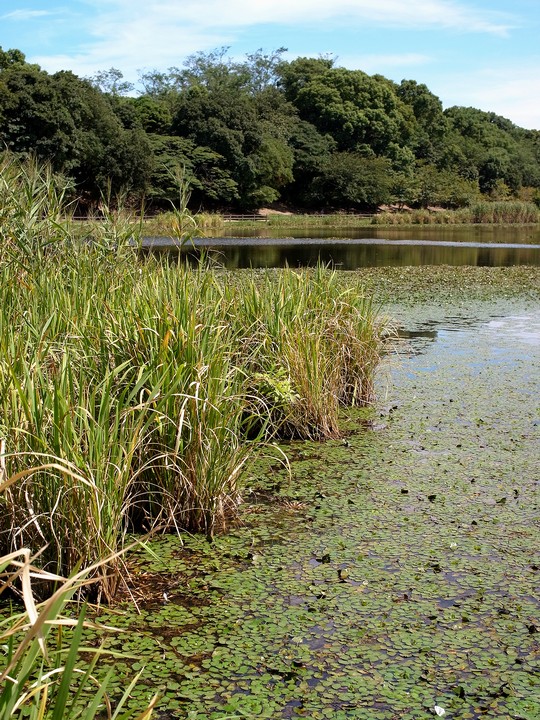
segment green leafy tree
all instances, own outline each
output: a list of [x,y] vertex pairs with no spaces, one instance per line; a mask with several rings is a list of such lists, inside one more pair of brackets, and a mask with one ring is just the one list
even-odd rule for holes
[[403,146],[410,133],[412,114],[397,96],[389,82],[369,76],[361,71],[333,67],[332,62],[322,59],[315,61],[303,58],[281,67],[283,86],[287,97],[296,107],[301,118],[311,123],[322,133],[329,133],[336,141],[340,150],[355,152],[368,145],[376,155],[384,154],[391,142]]
[[4,70],[8,68],[13,65],[22,65],[26,64],[25,56],[24,53],[17,49],[11,49],[4,51],[0,45],[0,70]]
[[191,191],[190,202],[193,207],[208,206],[218,206],[234,203],[238,196],[237,184],[231,177],[224,163],[224,158],[207,147],[196,146],[190,139],[153,134],[149,136],[153,152],[154,168],[151,178],[149,193],[149,200],[158,206],[169,207],[169,203],[175,203],[178,198],[178,185],[176,175],[178,168],[182,169]]
[[326,207],[334,209],[359,209],[370,210],[390,200],[391,174],[391,164],[386,158],[364,157],[356,153],[339,152],[328,156],[322,165],[319,175],[315,177],[310,186],[311,204],[318,207]]
[[426,84],[420,84],[413,80],[403,80],[400,85],[396,87],[396,95],[412,110],[415,120],[409,141],[409,145],[418,159],[422,159],[439,164],[441,157],[445,140],[449,130],[449,123],[444,114],[442,104],[439,98],[428,90]]
[[517,127],[509,120],[493,113],[489,113],[472,108],[453,107],[444,112],[454,132],[454,143],[459,144],[463,160],[464,175],[471,167],[475,169],[483,193],[490,194],[498,183],[502,182],[509,187],[513,194],[517,194],[522,186],[534,186],[540,184],[540,168],[535,150],[532,132]]
[[297,119],[294,124],[289,140],[289,144],[293,152],[293,180],[284,188],[283,193],[286,200],[294,204],[309,205],[313,202],[310,187],[315,177],[322,175],[324,166],[328,161],[331,154],[336,151],[336,143],[330,135],[321,135],[314,125],[306,121]]
[[100,71],[88,78],[92,85],[103,92],[113,96],[117,96],[126,95],[134,91],[134,87],[133,83],[124,80],[122,72],[116,68],[112,67],[108,70]]
[[151,153],[145,133],[138,127],[126,131],[115,114],[107,97],[88,82],[79,78],[72,73],[63,71],[50,75],[36,66],[15,62],[0,72],[0,140],[15,153],[21,156],[32,154],[51,163],[54,170],[63,172],[74,179],[79,191],[93,197],[99,197],[100,191],[109,181],[114,192],[125,186],[141,193],[145,188],[151,169]]
[[479,187],[476,181],[467,179],[452,171],[441,171],[433,164],[420,164],[415,173],[412,182],[408,185],[405,197],[407,204],[418,205],[425,208],[429,206],[440,206],[454,208],[463,207],[478,199],[479,193]]

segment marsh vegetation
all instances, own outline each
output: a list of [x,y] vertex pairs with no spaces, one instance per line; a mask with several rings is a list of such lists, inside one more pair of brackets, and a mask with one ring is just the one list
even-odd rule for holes
[[[390,330],[360,286],[340,283],[337,274],[321,266],[313,270],[232,276],[201,259],[194,269],[177,258],[139,258],[133,222],[103,201],[102,222],[91,224],[87,238],[74,238],[64,203],[64,188],[50,172],[30,161],[22,164],[5,155],[0,168],[0,332],[1,494],[0,547],[7,585],[16,587],[20,568],[10,575],[9,566],[22,556],[27,575],[32,562],[41,581],[25,587],[26,598],[50,592],[52,583],[85,569],[93,598],[110,602],[128,575],[124,554],[128,533],[200,532],[210,539],[229,522],[243,495],[245,468],[264,445],[283,437],[321,440],[340,436],[339,407],[369,404],[373,399],[374,374]],[[20,685],[9,685],[5,708],[24,705],[23,696],[43,710],[51,705],[43,693],[24,695],[44,646],[22,639],[20,647],[32,648]],[[32,608],[26,622],[7,629],[8,637],[26,627],[35,641],[47,614],[41,618]],[[184,238],[185,224],[177,232]]]
[[[132,218],[105,204],[102,218],[76,239],[65,211],[64,187],[40,167],[4,158],[0,178],[0,389],[1,587],[22,593],[27,612],[5,617],[0,628],[5,659],[0,709],[6,716],[39,718],[150,717],[159,693],[162,713],[188,719],[243,717],[428,718],[437,706],[458,717],[537,718],[537,620],[535,616],[537,524],[535,520],[537,404],[533,386],[537,361],[534,319],[540,297],[536,268],[391,268],[339,274],[321,266],[308,270],[228,272],[204,259],[193,268],[175,258],[139,256]],[[390,384],[375,373],[394,330],[371,299],[375,294],[401,322],[403,343]],[[77,619],[73,599],[101,599],[101,612]],[[137,549],[125,552],[143,534]]]

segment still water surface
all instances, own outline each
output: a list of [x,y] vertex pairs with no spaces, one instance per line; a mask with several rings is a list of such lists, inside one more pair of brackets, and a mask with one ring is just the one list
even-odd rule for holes
[[540,245],[540,225],[433,225],[397,226],[353,225],[346,227],[326,227],[322,225],[318,227],[295,226],[281,227],[261,223],[256,227],[243,228],[227,224],[211,235],[233,238],[246,238],[273,239],[285,237],[289,238],[308,239],[315,237],[323,239],[349,239],[368,238],[378,240],[413,240],[488,243],[511,243]]
[[[340,231],[349,234],[348,238],[324,237],[239,237],[199,238],[183,248],[182,252],[196,256],[202,247],[207,249],[212,258],[229,269],[254,268],[311,266],[321,262],[346,270],[351,270],[366,267],[441,265],[495,266],[540,265],[540,233],[535,229],[490,228],[488,232],[478,232],[485,229],[459,229],[419,228],[404,230],[362,228],[363,237],[351,237],[355,232],[350,229]],[[155,252],[179,252],[179,246],[173,239],[164,237],[146,237],[143,242],[143,249]],[[262,228],[258,234],[268,232],[268,228]]]
[[[540,308],[537,301],[402,306],[399,314],[406,339],[397,361],[389,360],[390,384],[380,377],[380,411],[371,429],[362,425],[343,442],[289,444],[290,470],[274,464],[256,481],[272,495],[248,497],[241,523],[209,547],[196,538],[185,538],[171,551],[162,538],[154,548],[158,563],[168,556],[170,565],[162,580],[170,583],[168,603],[160,603],[132,620],[131,633],[158,639],[144,648],[147,671],[154,680],[167,679],[160,706],[169,718],[267,718],[271,720],[318,719],[354,720],[427,719],[436,715],[435,707],[454,720],[540,718],[540,674],[538,670],[538,575],[540,564],[538,370],[540,366]],[[200,562],[188,585],[197,600],[186,606],[186,565],[174,567],[187,547]],[[145,571],[155,561],[145,555]]]

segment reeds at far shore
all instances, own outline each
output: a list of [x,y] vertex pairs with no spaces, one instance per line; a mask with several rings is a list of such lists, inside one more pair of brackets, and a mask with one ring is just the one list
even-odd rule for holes
[[382,212],[373,216],[372,223],[379,225],[459,225],[472,224],[501,225],[517,225],[536,224],[540,222],[540,209],[533,202],[513,201],[481,201],[473,203],[469,206],[455,210],[449,210],[440,208],[397,211],[393,212]]

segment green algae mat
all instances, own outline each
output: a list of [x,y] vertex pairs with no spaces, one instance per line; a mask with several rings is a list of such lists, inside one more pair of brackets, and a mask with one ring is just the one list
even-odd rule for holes
[[134,691],[133,704],[160,688],[162,695],[157,718],[283,718],[393,720],[500,718],[539,720],[540,711],[540,274],[521,271],[506,286],[499,271],[478,270],[473,275],[462,273],[449,284],[441,274],[420,294],[420,275],[369,277],[399,299],[388,309],[400,322],[400,340],[379,378],[379,404],[369,415],[353,414],[345,420],[350,432],[344,440],[324,444],[294,443],[283,448],[291,463],[288,469],[275,451],[251,469],[245,505],[235,526],[211,545],[199,538],[163,538],[149,544],[153,553],[136,558],[135,579],[142,596],[138,615],[103,612],[100,619],[128,629],[126,634],[111,637],[106,645],[141,658],[116,662],[120,686],[142,666],[144,683]]

